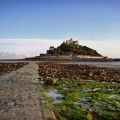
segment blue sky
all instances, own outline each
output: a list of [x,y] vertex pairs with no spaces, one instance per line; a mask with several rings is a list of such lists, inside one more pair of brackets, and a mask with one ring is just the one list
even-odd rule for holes
[[[10,43],[9,39],[16,39],[17,42],[19,38],[19,40],[22,39],[27,39],[27,42],[29,42],[28,38],[29,39],[36,39],[33,41],[37,42],[41,40],[41,39],[48,40],[53,40],[57,41],[58,39],[65,40],[72,37],[81,41],[87,41],[88,43],[92,41],[98,44],[100,40],[101,41],[105,41],[105,43],[109,44],[108,40],[109,41],[113,41],[110,44],[115,41],[117,41],[115,45],[117,46],[120,42],[120,0],[0,0],[0,40],[2,40],[6,41],[4,46],[6,45],[10,45]],[[120,57],[120,50],[118,46],[116,52],[114,49],[112,54],[105,53],[106,56],[115,57]],[[107,45],[106,44],[106,49],[110,49],[111,48]],[[88,47],[93,47],[97,50],[97,47],[91,46]],[[2,46],[3,48],[2,42],[0,46],[1,47]],[[101,51],[98,49],[101,53],[102,49],[101,47]],[[113,55],[117,53],[117,55]],[[23,45],[24,47],[24,42]]]

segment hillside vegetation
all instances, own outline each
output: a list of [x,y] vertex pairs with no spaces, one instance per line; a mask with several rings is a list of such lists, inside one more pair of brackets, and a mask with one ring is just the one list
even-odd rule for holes
[[86,46],[79,45],[78,41],[74,41],[71,39],[67,41],[62,43],[61,45],[56,48],[55,49],[52,45],[48,51],[47,49],[47,54],[59,56],[57,55],[72,55],[70,56],[79,55],[83,55],[94,56],[98,56],[99,57],[103,55],[100,55],[97,51]]

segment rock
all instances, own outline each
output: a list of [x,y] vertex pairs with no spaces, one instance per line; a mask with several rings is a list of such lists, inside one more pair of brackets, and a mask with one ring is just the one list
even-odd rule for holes
[[46,83],[49,85],[55,85],[57,83],[57,79],[53,78],[50,78],[46,80]]
[[86,80],[92,79],[96,81],[115,81],[119,82],[120,80],[120,71],[118,70],[116,70],[105,68],[96,67],[84,65],[76,65],[68,64],[70,65],[66,64],[58,64],[51,62],[46,62],[42,63],[39,63],[39,75],[44,77],[48,77],[49,76],[53,78],[58,78],[60,79],[65,78],[73,80],[87,79]]
[[93,88],[92,90],[93,92],[97,92],[100,91],[100,88]]
[[7,104],[8,106],[12,106],[12,108],[15,104],[15,102],[8,102]]

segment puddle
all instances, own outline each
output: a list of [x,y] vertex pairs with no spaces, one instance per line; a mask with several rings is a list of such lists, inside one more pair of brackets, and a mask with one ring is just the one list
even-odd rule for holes
[[69,89],[65,87],[62,89],[67,90]]
[[61,103],[65,100],[61,99],[65,96],[56,92],[58,91],[56,90],[52,90],[47,93],[47,97],[50,97],[54,99],[55,100],[51,103],[54,104]]
[[86,92],[90,92],[94,89],[85,89],[87,90],[83,90]]
[[108,91],[114,91],[113,87],[112,89],[108,89]]
[[93,105],[87,104],[82,104],[82,106],[81,104],[82,108],[87,109],[93,108]]
[[94,88],[90,89],[90,88],[83,91],[88,92],[97,92],[101,90],[100,88]]
[[58,98],[60,98],[65,97],[61,94],[59,94],[58,95],[57,90],[52,90],[48,92],[47,95],[49,97],[51,97],[55,99]]
[[93,108],[93,105],[91,104],[84,103],[80,102],[76,102],[75,104],[81,106],[81,108],[85,109],[89,109]]
[[97,82],[94,80],[87,80],[85,81],[92,82]]
[[114,89],[113,88],[109,89],[111,88],[105,88],[102,90],[109,91],[114,91]]
[[89,102],[92,97],[85,97],[79,100],[80,101],[75,102],[76,105],[80,105],[82,108],[87,109],[93,108],[93,105],[87,103],[85,102]]
[[100,111],[101,111],[101,107],[107,104],[106,102],[96,102],[93,104],[94,103],[89,103],[89,101],[93,98],[91,97],[85,97],[81,99],[80,100],[80,101],[75,102],[75,104],[80,106],[85,109],[92,109],[97,112]]
[[107,98],[114,99],[120,99],[120,96],[116,95],[111,95]]
[[120,102],[118,105],[118,108],[120,108]]
[[85,97],[81,99],[79,99],[81,100],[76,103],[86,102],[91,101],[89,100],[93,97]]
[[102,106],[108,104],[105,102],[95,102],[95,106],[96,105]]
[[56,104],[64,102],[64,100],[60,99],[55,99],[52,103],[52,104]]

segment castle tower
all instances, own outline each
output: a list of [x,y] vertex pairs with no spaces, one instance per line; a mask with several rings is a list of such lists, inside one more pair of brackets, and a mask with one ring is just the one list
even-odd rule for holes
[[79,45],[79,43],[76,39],[75,41],[71,38],[68,40],[66,40],[66,44],[70,44]]

